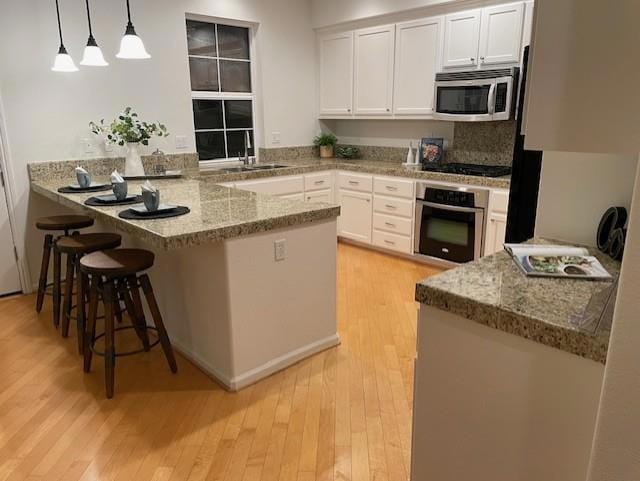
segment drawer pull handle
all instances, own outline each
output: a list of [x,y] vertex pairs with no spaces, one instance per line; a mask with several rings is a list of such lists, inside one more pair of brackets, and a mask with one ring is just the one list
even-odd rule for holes
[[384,241],[386,244],[395,245],[395,242],[387,239],[384,240]]
[[349,180],[349,182],[348,180],[349,184],[355,185],[359,185],[359,181],[357,181]]
[[320,185],[324,184],[325,181],[323,180],[317,180],[316,182],[315,180],[315,185]]
[[387,226],[395,228],[396,227],[395,224],[394,224],[390,222],[385,222],[385,226],[386,224]]
[[386,187],[387,189],[392,191],[396,191],[398,190],[397,187],[389,185],[386,185]]
[[396,209],[396,206],[390,204],[386,204],[385,207],[389,209]]

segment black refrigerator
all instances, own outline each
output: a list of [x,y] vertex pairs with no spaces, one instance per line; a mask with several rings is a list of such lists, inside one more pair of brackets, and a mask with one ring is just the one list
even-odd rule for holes
[[527,82],[529,46],[524,48],[523,67],[517,107],[516,134],[512,164],[512,168],[505,242],[510,243],[520,243],[533,237],[535,226],[542,157],[542,151],[533,151],[524,149],[525,136],[521,134],[522,126],[524,102]]

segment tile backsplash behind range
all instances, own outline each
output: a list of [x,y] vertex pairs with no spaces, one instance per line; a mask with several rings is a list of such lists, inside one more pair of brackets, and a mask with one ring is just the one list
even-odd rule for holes
[[516,123],[514,119],[507,121],[483,122],[455,122],[453,144],[450,150],[445,151],[445,158],[447,162],[469,163],[488,165],[511,165],[515,138]]

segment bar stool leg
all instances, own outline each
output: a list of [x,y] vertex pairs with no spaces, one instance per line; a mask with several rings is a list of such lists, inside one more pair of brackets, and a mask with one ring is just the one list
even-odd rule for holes
[[135,308],[132,300],[127,290],[126,284],[123,282],[119,288],[122,289],[122,296],[124,299],[125,305],[135,331],[137,335],[141,340],[145,351],[150,351],[150,346],[146,328],[146,325],[144,328]]
[[103,298],[105,309],[105,351],[104,355],[105,363],[105,379],[106,395],[110,400],[113,396],[114,390],[115,362],[114,333],[114,308],[117,301],[117,295],[115,295],[113,281],[109,280],[104,284],[103,293]]
[[93,354],[92,349],[94,342],[98,304],[98,298],[99,280],[93,277],[90,280],[89,306],[88,313],[88,320],[86,326],[85,325],[83,350],[84,356],[84,371],[88,373],[91,369],[92,355]]
[[60,323],[60,313],[61,291],[61,253],[56,249],[54,244],[53,251],[54,256],[53,269],[54,280],[53,283],[53,317],[54,325],[57,329]]
[[162,320],[162,317],[160,312],[147,274],[143,274],[140,278],[141,283],[145,297],[153,318],[154,323],[158,333],[160,342],[168,362],[170,368],[173,373],[177,373],[177,366],[172,347]]
[[46,289],[48,274],[52,242],[54,237],[50,234],[46,234],[44,238],[43,252],[41,266],[37,296],[36,308],[37,312],[41,312],[43,304]]
[[78,350],[79,354],[83,354],[84,337],[85,327],[85,297],[86,299],[85,290],[87,282],[86,275],[81,272],[80,265],[80,256],[75,256],[75,265],[77,282],[76,291],[76,313]]
[[144,311],[142,304],[140,292],[140,287],[136,276],[129,276],[127,280],[129,291],[131,295],[138,318],[145,327],[146,332],[146,321]]
[[72,305],[73,288],[75,265],[75,256],[67,253],[66,268],[66,273],[64,295],[64,299],[62,323],[62,328],[61,332],[63,337],[68,337]]

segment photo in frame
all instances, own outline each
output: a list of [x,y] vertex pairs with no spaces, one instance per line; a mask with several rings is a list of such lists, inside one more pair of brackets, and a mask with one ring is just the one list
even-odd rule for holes
[[442,163],[444,156],[444,138],[422,138],[419,145],[419,163],[426,165],[434,165]]

